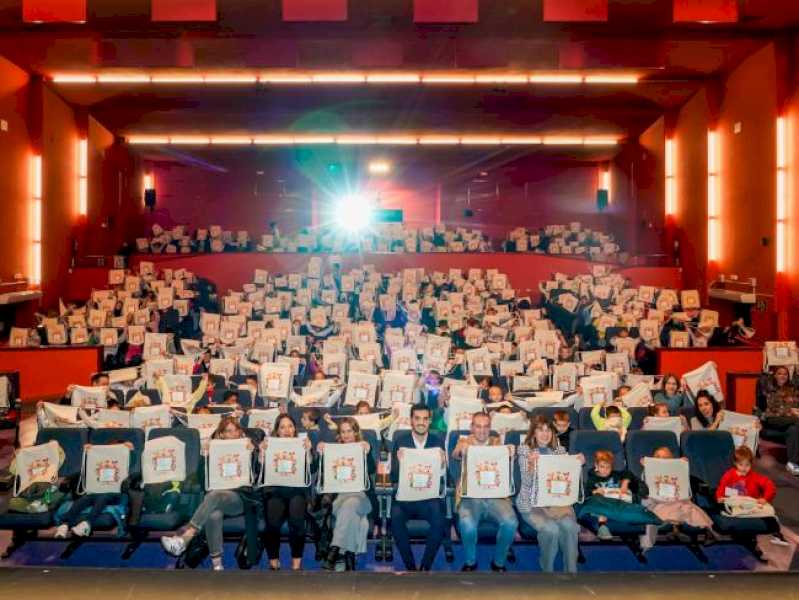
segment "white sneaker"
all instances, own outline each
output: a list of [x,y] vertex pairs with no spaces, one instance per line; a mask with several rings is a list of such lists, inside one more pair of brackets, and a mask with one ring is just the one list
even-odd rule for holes
[[786,468],[789,473],[795,476],[799,476],[799,465],[796,464],[791,462],[786,463]]
[[655,544],[657,540],[658,527],[654,525],[645,525],[646,533],[640,536],[640,545],[643,552],[646,552],[652,548]]
[[58,526],[54,534],[54,538],[59,539],[63,539],[67,538],[69,531],[68,525],[64,523]]
[[72,527],[71,531],[78,537],[88,537],[91,533],[91,528],[87,521],[83,521]]
[[162,536],[160,539],[163,549],[169,554],[175,556],[180,556],[185,552],[186,546],[184,539],[180,536]]
[[224,571],[224,567],[223,564],[216,564],[212,566],[212,570],[215,571]]

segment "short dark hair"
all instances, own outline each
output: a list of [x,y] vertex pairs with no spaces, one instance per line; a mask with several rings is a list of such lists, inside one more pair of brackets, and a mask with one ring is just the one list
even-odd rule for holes
[[99,382],[100,379],[104,377],[109,377],[109,373],[102,371],[100,372],[94,373],[91,377],[91,384],[93,385]]
[[414,414],[422,411],[426,411],[432,415],[431,409],[426,404],[422,403],[417,403],[412,406],[410,410],[410,417],[413,418]]
[[229,390],[223,394],[223,398],[222,400],[223,402],[227,402],[229,400],[234,397],[238,402],[239,395],[237,391]]
[[321,412],[316,408],[307,408],[302,411],[302,415],[308,419],[315,424],[318,423],[321,417]]

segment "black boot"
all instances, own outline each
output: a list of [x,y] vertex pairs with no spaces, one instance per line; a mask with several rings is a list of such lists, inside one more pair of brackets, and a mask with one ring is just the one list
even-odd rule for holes
[[345,552],[344,558],[345,564],[345,571],[356,571],[356,558],[355,553],[351,552]]
[[322,569],[331,571],[335,570],[337,563],[339,559],[340,548],[336,546],[331,546],[326,557],[320,565]]

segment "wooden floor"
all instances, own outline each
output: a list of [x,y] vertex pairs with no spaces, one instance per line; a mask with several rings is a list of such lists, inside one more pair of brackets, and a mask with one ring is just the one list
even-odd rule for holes
[[761,598],[794,598],[799,581],[799,574],[777,573],[635,574],[595,574],[574,576],[535,574],[463,574],[421,573],[417,574],[345,573],[269,573],[253,571],[150,571],[146,570],[9,568],[0,570],[0,600],[102,600],[116,599],[135,600],[192,600],[222,598],[226,600],[249,600],[256,599],[283,600],[370,599],[403,600],[416,597],[440,600],[498,600],[532,598],[539,600],[605,599],[622,600],[679,600],[683,599],[757,600]]

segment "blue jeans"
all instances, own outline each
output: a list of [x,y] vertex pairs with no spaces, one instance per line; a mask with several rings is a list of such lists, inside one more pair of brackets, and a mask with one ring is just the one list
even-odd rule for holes
[[493,563],[498,566],[504,566],[518,526],[518,521],[510,498],[494,499],[463,498],[458,508],[459,529],[464,551],[464,563],[471,565],[476,564],[476,557],[479,523],[484,519],[494,521],[498,526],[494,558]]
[[543,572],[553,572],[555,559],[559,549],[562,553],[563,571],[569,573],[577,573],[579,527],[573,511],[556,517],[545,509],[532,508],[530,512],[521,512],[521,518],[536,530],[539,549],[539,563]]

